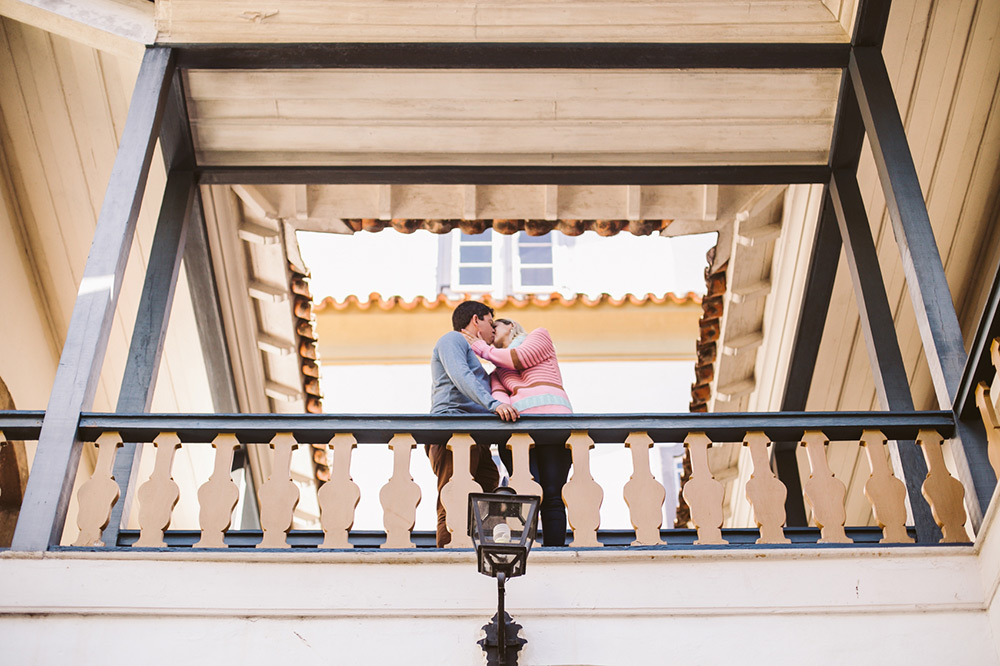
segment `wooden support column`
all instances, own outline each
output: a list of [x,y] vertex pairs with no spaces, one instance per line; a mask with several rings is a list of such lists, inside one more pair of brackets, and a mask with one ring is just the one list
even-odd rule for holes
[[[849,70],[883,190],[896,242],[901,254],[905,277],[939,404],[942,409],[951,409],[958,393],[967,359],[962,334],[915,168],[880,49],[874,47],[852,48]],[[976,442],[973,429],[959,428],[959,437],[966,436],[969,441],[958,443],[952,449],[959,478],[977,497],[977,504],[970,513],[975,524],[989,502],[994,483],[984,442]]]
[[[149,412],[153,397],[182,257],[184,251],[196,186],[193,173],[172,171],[168,176],[146,272],[144,285],[131,339],[129,352],[116,410],[120,413]],[[115,546],[123,520],[127,519],[141,454],[141,445],[130,441],[119,450],[114,462],[114,477],[121,493],[119,501],[113,506],[109,523],[101,536],[105,544]]]
[[17,551],[43,551],[59,543],[82,447],[77,440],[77,426],[81,412],[91,407],[98,382],[139,211],[167,94],[174,69],[174,54],[170,48],[152,47],[144,55],[125,126],[101,210],[39,437],[38,445],[11,549]]
[[[889,305],[864,203],[855,175],[847,170],[836,170],[833,175],[828,192],[835,211],[855,294],[877,394],[882,409],[893,411],[914,411],[914,405],[895,330],[893,315]],[[941,539],[940,531],[921,492],[921,486],[927,474],[926,463],[912,440],[897,443],[899,463],[908,494],[918,542],[935,543]]]
[[[789,365],[789,372],[781,407],[782,411],[804,411],[812,381],[818,350],[825,325],[840,256],[841,241],[827,186],[821,206],[816,236],[810,261],[804,298]],[[832,170],[843,168],[856,170],[864,140],[864,127],[849,76],[845,71],[841,85],[828,166]],[[787,526],[805,526],[806,522],[796,455],[797,442],[775,442],[773,448],[774,465],[779,479],[787,485],[786,510]],[[881,47],[890,9],[890,0],[859,0],[852,42],[854,47]]]
[[[788,376],[781,409],[785,411],[804,411],[812,380],[819,348],[826,319],[840,255],[841,241],[834,214],[830,206],[824,206],[819,219],[804,292],[803,301],[791,354]],[[805,527],[807,523],[803,497],[803,491],[796,454],[798,442],[775,441],[772,454],[777,477],[787,487],[785,506],[787,527]]]

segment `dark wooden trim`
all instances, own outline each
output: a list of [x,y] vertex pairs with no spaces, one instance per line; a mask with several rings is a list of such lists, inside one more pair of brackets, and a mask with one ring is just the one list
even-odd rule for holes
[[[146,271],[145,279],[132,335],[116,411],[125,413],[148,412],[151,407],[181,263],[184,252],[196,186],[192,172],[174,170],[168,175]],[[123,518],[127,518],[130,507],[141,456],[141,448],[135,443],[126,441],[115,457],[113,473],[120,490],[120,500],[114,504],[108,525],[102,536],[105,543],[115,543]]]
[[990,385],[996,370],[993,365],[990,354],[990,346],[993,339],[1000,337],[1000,264],[994,269],[994,276],[990,292],[977,327],[977,331],[970,349],[968,360],[953,407],[957,416],[964,420],[981,420],[975,397],[976,386],[983,380]]
[[179,54],[177,66],[187,69],[333,69],[343,68],[390,69],[752,69],[842,68],[847,65],[850,44],[843,43],[462,43],[317,43],[275,44],[172,44]]
[[760,185],[771,184],[826,183],[830,176],[829,165],[805,165],[651,166],[426,166],[328,166],[298,167],[265,166],[247,167],[221,167],[201,166],[198,171],[200,185],[247,184],[460,184],[481,185],[504,184],[595,185],[671,185],[694,184]]
[[[782,400],[781,411],[805,411],[826,321],[840,257],[841,241],[827,187],[824,194],[818,225],[808,266],[801,310],[790,355],[789,368]],[[785,506],[788,526],[803,526],[807,523],[796,451],[798,443],[794,441],[780,441],[775,443],[773,454],[775,472],[788,488]]]
[[193,309],[197,313],[196,322],[200,344],[206,367],[215,412],[226,413],[240,412],[231,358],[227,342],[203,210],[200,192],[196,190],[191,223],[189,227],[184,259],[184,265],[191,294]]
[[166,170],[191,171],[195,169],[196,162],[187,108],[186,95],[184,91],[183,78],[179,70],[174,71],[159,134],[161,150]]
[[[829,190],[836,215],[854,290],[876,390],[881,408],[894,411],[912,411],[914,407],[908,379],[899,347],[893,315],[889,304],[864,202],[854,173],[846,170],[834,171]],[[906,483],[918,543],[937,543],[942,536],[921,491],[921,485],[927,474],[927,466],[922,454],[911,441],[903,440],[896,444],[903,479]]]
[[[963,337],[911,154],[880,49],[873,47],[853,49],[849,69],[886,202],[924,350],[939,405],[952,409],[960,388],[967,361]],[[956,465],[959,478],[966,484],[972,484],[981,517],[990,501],[996,478],[989,463],[985,443],[973,428],[961,428],[960,432],[968,438],[956,448]]]
[[80,412],[92,406],[138,217],[150,164],[174,68],[174,55],[170,48],[153,47],[146,50],[133,94],[125,126],[111,174],[57,370],[11,549],[18,551],[42,551],[59,543],[82,448],[76,438]]
[[925,351],[940,406],[950,408],[956,395],[967,358],[962,335],[924,199],[886,69],[880,51],[873,47],[855,49],[852,53],[850,71],[888,209]]
[[837,220],[853,285],[876,391],[882,410],[909,411],[914,409],[909,383],[899,347],[893,315],[886,294],[877,252],[872,237],[867,213],[855,175],[850,172],[839,170],[834,172],[830,185],[830,194]]
[[504,440],[513,433],[528,432],[540,445],[564,444],[573,430],[587,430],[597,443],[620,443],[633,431],[645,431],[657,442],[682,442],[689,432],[701,431],[716,442],[741,441],[748,430],[762,430],[775,441],[798,441],[805,430],[822,430],[832,441],[858,441],[864,429],[880,429],[891,439],[914,439],[921,428],[934,429],[947,438],[954,434],[954,420],[951,411],[929,412],[841,412],[741,413],[527,416],[512,424],[503,422],[491,415],[356,415],[344,416],[253,414],[85,414],[80,421],[80,437],[93,438],[105,431],[118,431],[125,440],[150,441],[162,431],[176,432],[184,442],[208,442],[219,433],[233,433],[244,443],[267,443],[277,432],[293,432],[299,443],[326,443],[338,432],[351,432],[361,444],[385,444],[396,433],[409,432],[421,443],[445,443],[453,432],[469,433],[476,439],[493,443]]
[[45,412],[36,410],[32,411],[20,410],[16,411],[0,410],[0,432],[3,432],[8,441],[15,440],[37,440],[44,418]]
[[856,46],[881,48],[891,7],[891,0],[861,0],[857,12],[854,33],[852,37],[852,44]]

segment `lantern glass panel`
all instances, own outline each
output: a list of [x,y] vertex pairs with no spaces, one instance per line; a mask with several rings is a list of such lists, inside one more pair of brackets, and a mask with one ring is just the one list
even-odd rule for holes
[[539,497],[523,495],[495,493],[477,493],[470,495],[469,516],[469,529],[477,552],[480,572],[494,577],[499,570],[510,576],[519,575],[523,572],[527,554],[535,538]]

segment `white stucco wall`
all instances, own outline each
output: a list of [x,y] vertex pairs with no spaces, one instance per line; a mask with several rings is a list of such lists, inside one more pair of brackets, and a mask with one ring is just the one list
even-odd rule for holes
[[[987,604],[985,583],[997,566],[982,567],[982,558],[996,550],[995,535],[987,547],[775,549],[538,551],[531,553],[527,575],[508,583],[507,607],[529,641],[518,662],[523,666],[662,664],[909,664],[999,664],[992,634],[997,615]],[[0,637],[5,663],[46,665],[65,662],[115,664],[233,663],[248,664],[481,664],[483,656],[477,644],[480,628],[495,611],[495,582],[476,573],[471,551],[323,552],[316,551],[199,553],[179,551],[168,553],[0,555]]]

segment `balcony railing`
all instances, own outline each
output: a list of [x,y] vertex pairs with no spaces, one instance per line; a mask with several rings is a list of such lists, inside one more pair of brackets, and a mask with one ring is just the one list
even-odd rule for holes
[[[120,492],[111,472],[121,442],[153,443],[156,449],[153,473],[137,487],[139,532],[122,531],[109,547],[286,548],[292,546],[342,549],[358,546],[406,549],[433,542],[412,532],[419,495],[410,473],[411,455],[417,444],[448,444],[455,457],[455,493],[442,493],[453,539],[449,547],[472,547],[466,533],[467,493],[475,490],[467,460],[475,441],[511,447],[514,463],[511,483],[519,492],[541,493],[527,469],[530,446],[566,446],[571,450],[574,468],[563,492],[572,534],[571,547],[626,545],[650,547],[803,544],[913,543],[913,530],[905,527],[907,487],[892,474],[885,451],[888,439],[922,450],[929,472],[926,479],[909,480],[911,502],[922,491],[942,532],[941,542],[968,542],[963,486],[946,469],[942,444],[955,433],[952,412],[837,412],[833,413],[780,413],[533,416],[509,425],[491,416],[388,416],[84,414],[78,425],[78,441],[98,443],[98,454],[93,477],[79,488],[79,516],[70,516],[81,528],[73,548],[105,546],[100,538]],[[753,471],[745,489],[758,529],[723,530],[723,485],[713,477],[707,450],[714,445],[741,441],[749,450]],[[384,513],[384,532],[350,532],[361,491],[351,479],[351,452],[357,445],[389,447],[394,461],[379,494]],[[323,532],[290,530],[299,492],[290,475],[292,450],[301,445],[326,445],[334,452],[331,478],[317,492]],[[627,447],[632,453],[632,474],[623,491],[634,530],[600,531],[603,491],[590,473],[590,455],[594,446]],[[649,452],[654,443],[683,442],[690,452],[693,473],[682,489],[695,529],[663,529],[664,488],[651,474]],[[171,462],[179,447],[202,447],[215,446],[215,470],[198,489],[201,531],[167,531],[180,489],[171,477]],[[258,490],[261,531],[229,530],[239,491],[229,475],[234,452],[240,445],[272,447],[274,454],[271,475]],[[864,488],[879,528],[846,525],[845,487],[827,465],[827,447],[859,442],[866,448],[871,474]],[[797,441],[806,449],[811,473],[804,485],[805,500],[810,504],[815,528],[784,528],[786,488],[770,469],[769,443]],[[32,412],[0,412],[0,430],[7,439],[37,439],[43,414]]]

